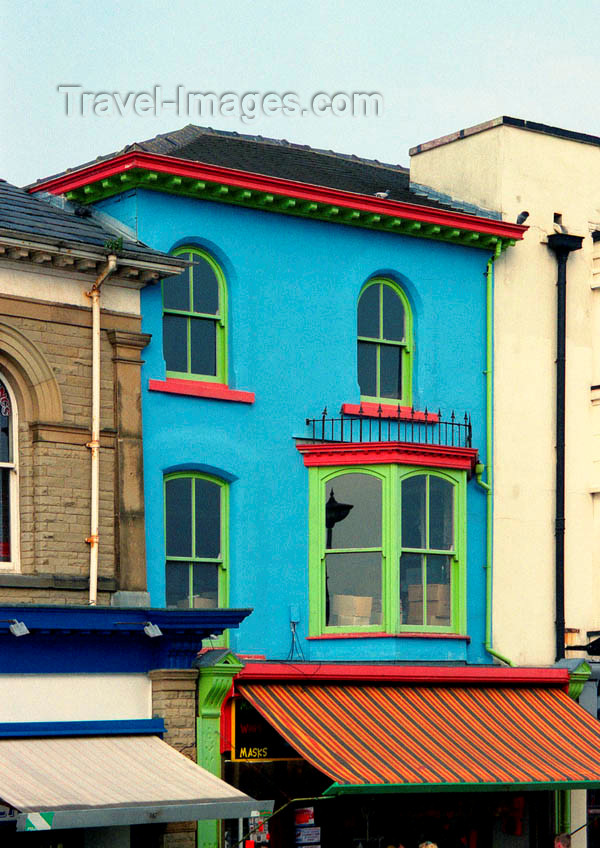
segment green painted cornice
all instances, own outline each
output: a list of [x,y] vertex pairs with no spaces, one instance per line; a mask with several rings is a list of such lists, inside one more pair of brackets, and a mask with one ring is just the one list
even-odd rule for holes
[[357,208],[301,199],[289,195],[260,190],[236,187],[222,182],[204,180],[136,167],[66,191],[66,199],[82,204],[91,204],[133,189],[144,189],[214,202],[322,221],[479,248],[487,250],[502,250],[515,244],[515,239],[499,235],[474,231],[472,222],[469,229],[463,229],[458,226],[423,222],[394,214],[374,213]]

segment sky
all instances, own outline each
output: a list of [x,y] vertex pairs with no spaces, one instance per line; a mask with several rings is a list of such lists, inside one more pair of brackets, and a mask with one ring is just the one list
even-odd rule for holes
[[[600,0],[432,0],[418,5],[412,0],[305,0],[296,3],[289,0],[144,0],[88,2],[84,0],[30,0],[25,4],[4,0],[0,50],[2,96],[0,100],[0,176],[20,186],[119,149],[125,145],[194,123],[226,130],[276,138],[408,166],[410,147],[503,114],[600,136]],[[352,93],[379,94],[379,115],[352,114]],[[214,93],[216,112],[200,116],[188,107],[188,92]],[[161,105],[155,87],[160,86],[163,101],[173,99],[179,85],[180,107]],[[284,115],[284,95],[294,95],[297,106]],[[317,104],[318,115],[311,108],[316,94],[326,95]],[[272,112],[265,115],[264,96],[277,95],[266,103]]]

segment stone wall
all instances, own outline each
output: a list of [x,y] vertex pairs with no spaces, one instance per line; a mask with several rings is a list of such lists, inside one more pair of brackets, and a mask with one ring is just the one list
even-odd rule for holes
[[[158,715],[164,718],[166,730],[164,741],[196,763],[197,673],[197,669],[160,669],[149,672],[152,683],[152,701],[153,715]],[[167,825],[164,840],[164,848],[196,848],[196,822],[174,822]]]
[[[14,392],[19,416],[18,452],[19,464],[20,561],[16,570],[0,570],[0,603],[87,603],[88,597],[91,461],[89,448],[91,418],[92,343],[91,310],[70,305],[49,304],[0,294],[0,372]],[[98,603],[110,603],[110,592],[122,588],[141,592],[146,590],[142,472],[140,353],[149,338],[140,332],[140,317],[104,311],[101,316],[101,420]]]

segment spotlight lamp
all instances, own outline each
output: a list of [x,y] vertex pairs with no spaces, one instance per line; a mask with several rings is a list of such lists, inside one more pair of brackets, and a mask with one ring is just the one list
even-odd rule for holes
[[159,626],[148,621],[144,623],[144,631],[147,636],[151,638],[159,637],[163,635],[163,634]]
[[7,619],[2,621],[9,624],[9,629],[10,633],[16,637],[24,636],[29,634],[30,632],[24,622],[16,619]]

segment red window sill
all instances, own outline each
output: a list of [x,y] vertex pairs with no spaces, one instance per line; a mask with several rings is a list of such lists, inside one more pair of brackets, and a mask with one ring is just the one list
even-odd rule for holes
[[149,379],[148,390],[153,391],[228,401],[252,404],[255,400],[255,393],[231,389],[225,384],[173,378],[168,378],[164,381]]
[[317,636],[308,636],[306,640],[315,640],[370,638],[408,638],[413,639],[417,638],[462,640],[470,643],[470,637],[466,635],[442,632],[438,633],[428,632],[406,632],[394,633],[372,632],[349,632],[347,633],[337,633],[325,634]]
[[400,418],[400,420],[412,420],[420,422],[437,423],[439,418],[438,413],[428,412],[427,413],[415,410],[410,407],[400,406],[396,404],[390,404],[370,402],[364,402],[360,404],[355,404],[343,403],[341,410],[344,415],[360,415],[367,418],[371,417],[378,418],[381,410],[381,418]]

